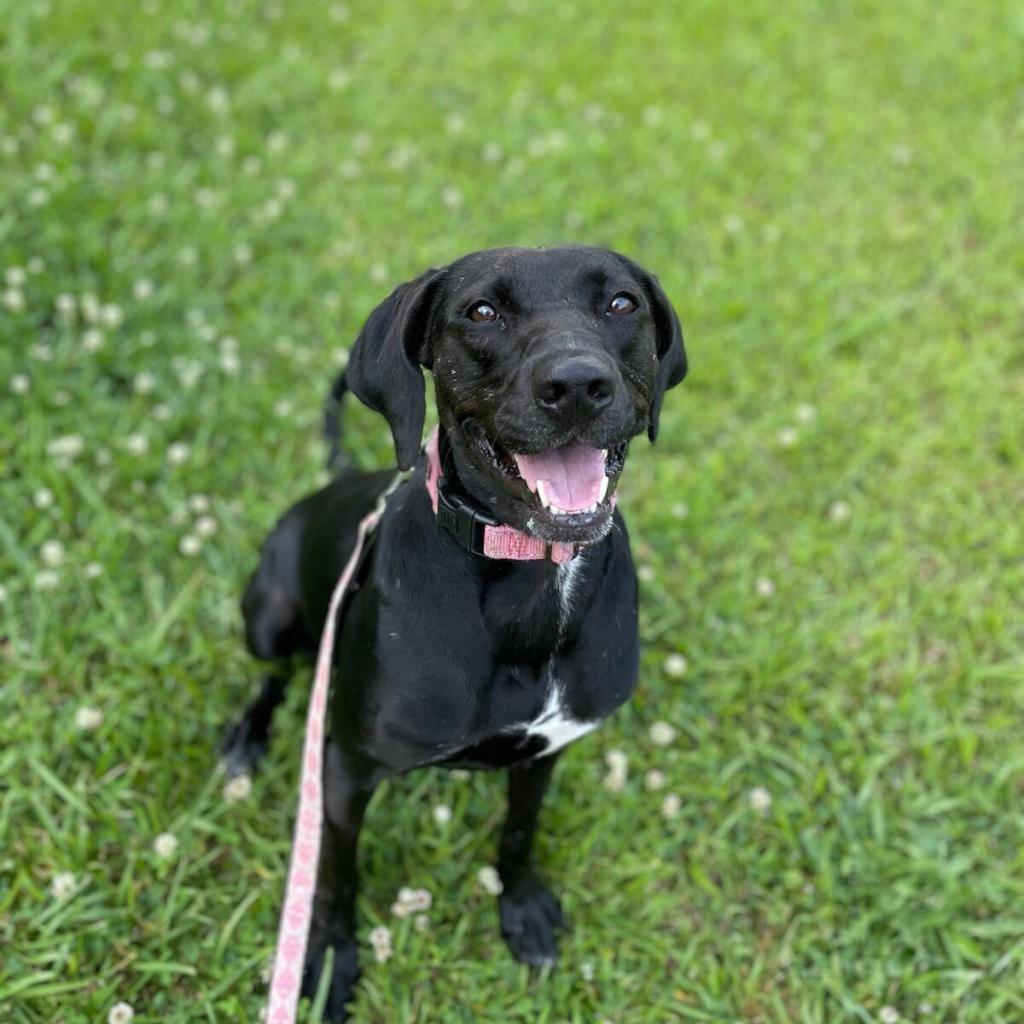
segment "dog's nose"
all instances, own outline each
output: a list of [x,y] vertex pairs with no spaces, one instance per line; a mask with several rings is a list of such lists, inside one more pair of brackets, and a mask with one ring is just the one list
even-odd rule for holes
[[555,362],[542,361],[533,370],[531,383],[536,404],[552,417],[559,419],[592,418],[612,402],[615,391],[615,381],[609,367],[591,356],[581,354],[559,359]]

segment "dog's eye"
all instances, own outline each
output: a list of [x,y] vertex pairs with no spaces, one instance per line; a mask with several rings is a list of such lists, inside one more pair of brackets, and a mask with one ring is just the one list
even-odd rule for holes
[[635,311],[638,307],[636,302],[632,297],[625,293],[619,293],[613,297],[608,308],[610,312],[619,315],[626,315]]
[[469,308],[468,314],[469,318],[475,322],[491,322],[497,319],[498,315],[493,306],[486,302],[478,302]]

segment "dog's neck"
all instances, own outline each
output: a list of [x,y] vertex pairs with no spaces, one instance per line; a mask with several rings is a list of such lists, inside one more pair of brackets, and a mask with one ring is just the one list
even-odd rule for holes
[[497,520],[489,510],[476,503],[459,484],[454,458],[446,457],[446,441],[439,427],[431,432],[426,445],[426,485],[438,523],[471,552],[491,559],[521,561],[550,561],[560,565],[568,564],[576,555],[577,549],[574,545],[563,543],[550,544]]

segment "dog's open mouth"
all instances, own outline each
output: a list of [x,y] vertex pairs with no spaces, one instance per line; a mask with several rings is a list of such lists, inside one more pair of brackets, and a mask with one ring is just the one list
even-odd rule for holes
[[511,453],[489,439],[482,430],[477,430],[477,438],[493,466],[510,479],[521,480],[536,497],[541,509],[545,510],[553,517],[570,517],[581,519],[598,512],[607,499],[612,481],[622,470],[626,455],[627,441],[605,449],[574,443],[567,444],[534,454]]

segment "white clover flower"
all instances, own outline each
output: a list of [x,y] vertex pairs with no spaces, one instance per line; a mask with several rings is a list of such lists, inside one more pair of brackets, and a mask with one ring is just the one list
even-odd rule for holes
[[774,595],[776,591],[775,583],[770,579],[766,577],[759,577],[755,582],[755,591],[757,595],[764,598],[768,598]]
[[91,562],[86,565],[83,570],[84,576],[88,579],[97,579],[103,572],[103,568],[99,563]]
[[647,564],[642,564],[637,569],[637,576],[640,581],[645,582],[653,582],[656,578],[656,572],[654,568]]
[[456,210],[462,206],[463,202],[463,194],[459,189],[453,186],[448,186],[442,190],[441,198],[444,205],[450,210]]
[[452,811],[449,805],[443,804],[438,804],[433,807],[432,814],[435,821],[439,826],[443,826],[449,823],[452,818]]
[[56,438],[47,444],[47,453],[52,456],[60,458],[73,459],[81,453],[84,447],[84,442],[79,435],[73,434]]
[[369,272],[370,279],[376,283],[382,283],[387,280],[388,272],[386,265],[379,263],[375,263],[370,267]]
[[180,465],[188,460],[190,453],[189,446],[183,442],[174,442],[167,447],[166,456],[168,462],[173,465]]
[[232,256],[235,262],[240,265],[246,265],[250,263],[252,259],[252,248],[247,244],[241,243],[233,247]]
[[0,583],[0,604],[4,603],[7,599],[8,595],[8,591],[6,586]]
[[676,738],[677,734],[676,729],[668,723],[663,721],[657,721],[651,725],[649,732],[651,741],[657,746],[668,746],[672,744]]
[[83,350],[90,353],[94,353],[100,349],[104,342],[104,336],[101,330],[93,328],[86,331],[82,334],[81,343]]
[[391,935],[390,929],[385,926],[377,926],[370,931],[369,939],[374,952],[376,962],[381,963],[386,962],[393,954]]
[[[295,196],[297,191],[296,183],[291,178],[286,178],[279,181],[276,187],[276,194],[280,199],[285,201],[289,200]],[[361,133],[357,138],[369,139],[364,133]]]
[[201,538],[206,538],[211,536],[217,532],[218,524],[215,518],[209,515],[203,515],[198,518],[194,526],[195,533]]
[[43,570],[36,574],[34,580],[34,584],[37,590],[43,591],[54,590],[59,586],[60,580],[59,574],[55,571],[51,570]]
[[628,769],[628,759],[626,754],[620,750],[614,749],[606,753],[605,758],[609,771],[604,780],[604,786],[612,792],[619,792],[625,787]]
[[830,505],[828,514],[830,519],[838,523],[845,522],[850,518],[851,512],[851,506],[845,501],[841,500],[837,500]]
[[155,386],[155,377],[150,373],[143,371],[136,375],[133,380],[133,389],[138,394],[147,394],[152,392]]
[[688,662],[685,656],[677,652],[671,654],[666,657],[663,668],[666,675],[672,678],[681,678],[686,672],[688,668]]
[[188,557],[194,557],[200,553],[202,546],[202,542],[200,538],[193,534],[186,534],[180,539],[178,547],[180,553]]
[[898,1024],[900,1019],[900,1015],[896,1009],[891,1006],[886,1005],[881,1008],[879,1012],[879,1018],[880,1024]]
[[52,568],[58,566],[63,562],[64,556],[64,548],[60,541],[52,540],[44,543],[40,549],[40,553],[43,563]]
[[30,349],[31,356],[41,362],[48,362],[52,360],[53,356],[52,348],[47,343],[35,343]]
[[338,167],[338,171],[342,177],[351,180],[357,178],[361,174],[362,168],[360,162],[352,157],[341,162]]
[[11,391],[15,394],[24,394],[29,390],[31,382],[30,377],[23,373],[15,373],[10,379],[9,385]]
[[153,406],[152,414],[155,419],[162,422],[168,421],[172,414],[172,410],[167,404],[161,403],[154,407]]
[[724,219],[723,226],[727,234],[735,235],[741,233],[744,228],[744,222],[742,218],[735,214],[731,214]]
[[466,769],[454,769],[450,771],[450,778],[457,781],[467,781],[471,779],[472,773]]
[[150,298],[154,292],[155,287],[152,281],[146,278],[141,278],[134,283],[133,288],[134,297],[139,300],[144,300]]
[[816,410],[813,405],[806,403],[801,403],[796,407],[795,412],[796,419],[800,422],[805,424],[810,422],[816,417]]
[[149,439],[144,433],[137,432],[129,435],[125,438],[124,445],[127,450],[132,454],[142,456],[149,450]]
[[187,504],[190,511],[196,514],[201,514],[205,513],[209,510],[210,506],[209,498],[205,495],[201,494],[194,494],[188,498]]
[[86,322],[93,323],[99,319],[101,306],[96,295],[91,293],[83,293],[78,300],[78,308],[83,318]]
[[27,277],[25,269],[19,266],[13,266],[6,269],[4,277],[7,285],[13,288],[18,288],[25,284]]
[[448,115],[445,120],[445,128],[448,133],[452,135],[456,135],[460,134],[464,131],[466,124],[466,120],[463,114],[456,112]]
[[777,434],[777,441],[780,446],[786,448],[790,448],[796,445],[799,437],[798,432],[794,427],[788,426],[779,430]]
[[424,932],[428,930],[430,922],[428,915],[421,913],[414,916],[414,925],[417,931]]
[[265,142],[267,150],[272,153],[279,153],[284,151],[289,145],[289,139],[286,133],[279,131],[275,131],[268,135]]
[[207,106],[216,114],[222,114],[227,111],[230,102],[228,92],[221,86],[215,86],[209,90],[206,98]]
[[153,845],[153,849],[158,858],[166,860],[172,858],[176,853],[178,846],[178,839],[174,834],[166,832],[158,835],[155,839]]
[[184,246],[178,253],[178,262],[187,267],[193,265],[197,262],[198,256],[197,250],[192,246]]
[[102,724],[104,716],[103,711],[99,708],[91,706],[82,706],[77,709],[74,718],[74,723],[77,728],[82,731],[93,731],[98,728]]
[[273,410],[275,415],[281,418],[285,418],[291,415],[294,410],[293,403],[288,399],[279,399],[274,403]]
[[642,111],[642,119],[645,124],[652,127],[660,124],[663,119],[663,111],[658,106],[646,106]]
[[668,793],[662,801],[660,809],[662,816],[668,820],[671,820],[677,817],[681,809],[681,801],[678,795],[674,793]]
[[339,68],[331,71],[328,75],[327,81],[330,89],[337,92],[345,89],[351,83],[351,75],[349,71],[343,68]]
[[478,882],[484,891],[492,895],[500,895],[503,891],[503,884],[497,871],[493,866],[485,866],[480,869],[477,875]]
[[227,782],[223,788],[222,795],[225,801],[229,803],[234,803],[242,800],[246,798],[250,795],[252,787],[252,782],[251,777],[247,774],[242,774],[234,777]]
[[54,494],[47,488],[43,487],[36,490],[33,496],[33,504],[40,509],[45,509],[52,506],[54,499]]
[[53,876],[50,886],[51,895],[58,900],[63,900],[71,896],[77,887],[77,880],[75,875],[71,872],[59,872]]
[[236,147],[234,139],[229,136],[221,136],[216,140],[215,147],[217,154],[222,157],[227,158],[231,157],[234,153]]
[[108,1014],[107,1020],[108,1024],[128,1024],[134,1019],[135,1013],[133,1007],[126,1002],[120,1001],[111,1008]]
[[699,141],[706,140],[710,135],[710,128],[708,124],[701,120],[694,122],[691,128],[691,134],[694,139]]
[[350,11],[346,5],[341,3],[332,3],[329,9],[329,15],[332,21],[339,23],[347,21],[350,15]]
[[913,150],[907,144],[896,144],[891,151],[891,157],[894,163],[901,166],[909,165],[912,161],[913,157]]
[[415,889],[402,886],[391,908],[392,914],[396,917],[402,918],[429,910],[432,904],[432,894],[426,889]]
[[30,206],[34,208],[38,208],[43,206],[50,200],[49,192],[44,188],[33,188],[27,195],[27,201]]
[[756,786],[751,789],[748,794],[748,801],[751,808],[756,812],[762,814],[767,812],[770,808],[772,804],[772,797],[770,792],[764,786]]
[[781,236],[781,229],[775,224],[769,223],[764,228],[762,234],[764,241],[769,244],[773,244],[777,242]]
[[501,146],[495,142],[490,142],[485,145],[482,152],[482,156],[485,162],[492,163],[497,163],[502,159],[504,152]]
[[656,791],[662,789],[665,783],[665,776],[659,769],[650,769],[645,775],[645,788],[649,791]]
[[238,356],[233,352],[223,352],[219,358],[219,364],[223,372],[232,375],[238,373],[241,364]]
[[106,304],[101,307],[100,314],[100,321],[108,328],[115,329],[123,323],[124,316],[122,308],[115,304]]
[[2,297],[3,304],[9,312],[16,313],[22,312],[25,308],[25,304],[23,292],[19,289],[15,288],[8,288],[3,292]]

